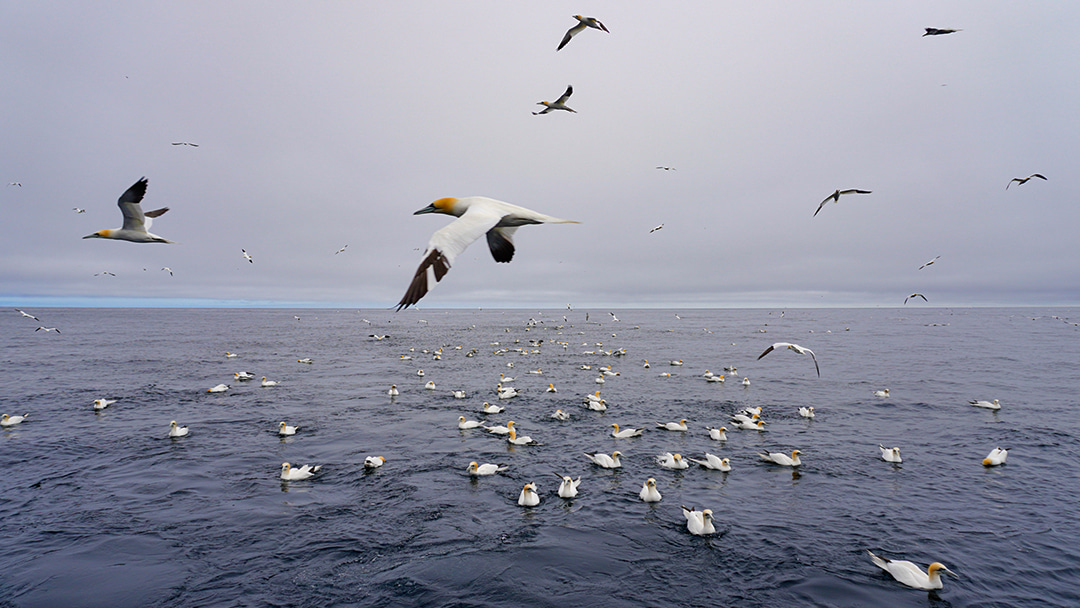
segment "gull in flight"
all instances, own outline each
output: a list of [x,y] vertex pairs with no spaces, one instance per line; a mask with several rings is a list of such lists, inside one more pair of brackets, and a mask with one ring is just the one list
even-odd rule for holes
[[50,328],[42,326],[40,326],[34,330],[37,331],[43,330],[47,332],[51,332],[54,331],[59,334],[63,333],[57,328],[55,327]]
[[173,272],[171,268],[169,267],[164,267],[160,270],[164,271],[168,271],[171,277],[172,275],[173,277]]
[[546,114],[554,110],[565,110],[573,113],[577,112],[564,104],[573,93],[573,89],[572,85],[569,85],[563,95],[553,102],[545,101],[538,102],[537,105],[543,105],[547,107],[539,112],[533,112],[533,115]]
[[242,248],[242,257],[248,261],[249,263],[253,263],[253,258],[247,253],[245,249]]
[[844,190],[837,190],[822,201],[814,214],[815,217],[825,205],[827,203],[831,200],[835,203],[838,202],[841,195],[852,194],[870,194],[872,191],[861,190],[857,189],[848,189]]
[[172,145],[176,146],[181,145],[195,147],[199,147],[199,145],[194,143],[188,142],[172,142]]
[[9,185],[7,186],[15,186],[22,187],[22,184],[19,182],[11,182],[7,184]]
[[25,312],[20,309],[14,309],[23,317],[30,318],[36,321],[40,321],[40,319],[35,316]]
[[769,346],[758,358],[759,360],[771,352],[775,349],[779,349],[786,348],[792,350],[801,355],[804,354],[810,354],[814,361],[818,376],[820,377],[820,369],[819,369],[815,354],[809,349],[796,344],[783,342],[778,342]]
[[928,302],[928,301],[924,295],[920,293],[914,293],[905,298],[904,305],[905,303],[905,306],[909,299],[917,297],[923,298],[924,302]]
[[84,213],[86,212],[85,209],[77,208],[79,207],[74,207],[73,210],[74,212],[75,210],[76,214]]
[[579,21],[579,24],[569,29],[558,46],[557,51],[562,49],[574,36],[583,31],[588,27],[608,32],[607,28],[599,21],[592,17],[584,17],[579,15],[572,16]]
[[433,234],[423,255],[423,259],[406,292],[397,306],[397,310],[416,304],[435,284],[443,279],[456,258],[473,242],[485,234],[489,248],[496,262],[509,263],[516,251],[511,238],[518,227],[531,224],[558,223],[580,223],[575,221],[556,218],[508,203],[484,197],[469,197],[465,198],[441,198],[413,214],[439,213],[455,216],[459,218]]
[[911,588],[928,591],[937,590],[943,587],[939,572],[947,573],[954,576],[958,576],[939,562],[935,562],[929,565],[926,574],[915,564],[906,560],[892,560],[880,557],[867,550],[873,563],[891,575],[899,582]]
[[671,171],[677,170],[673,167],[663,166],[656,166],[656,169],[660,170]]
[[1006,190],[1014,182],[1018,182],[1018,185],[1023,185],[1028,181],[1033,178],[1039,178],[1045,181],[1047,178],[1041,174],[1035,173],[1025,178],[1013,178],[1007,185]]
[[99,238],[129,241],[139,243],[175,243],[161,237],[150,233],[149,229],[153,219],[167,212],[170,208],[164,207],[156,210],[143,212],[140,204],[146,192],[148,181],[144,176],[129,188],[117,201],[123,216],[123,224],[121,228],[100,230],[82,238]]
[[664,226],[664,224],[662,223],[649,231],[650,234],[659,230],[663,228]]
[[339,254],[345,251],[348,246],[348,244],[346,244],[346,245],[339,249],[335,252],[335,255]]
[[932,28],[926,27],[923,37],[927,36],[942,35],[954,33],[963,30],[957,29],[944,29]]
[[918,270],[921,270],[926,267],[934,264],[941,256],[939,255],[927,262],[918,268]]
[[113,273],[106,271],[101,271],[103,272],[96,273],[92,276],[97,276],[106,275],[115,277],[116,275]]

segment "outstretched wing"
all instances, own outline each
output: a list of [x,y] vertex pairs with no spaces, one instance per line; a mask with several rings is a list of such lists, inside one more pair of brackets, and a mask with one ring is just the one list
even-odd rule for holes
[[557,51],[562,49],[571,39],[572,37],[586,28],[586,25],[583,23],[579,23],[579,24],[569,29],[566,33],[564,37],[557,48]]
[[119,206],[124,218],[122,229],[126,230],[141,231],[145,232],[144,217],[140,204],[146,192],[148,181],[144,176],[129,188],[124,193],[118,200],[118,206]]
[[557,99],[556,104],[564,104],[573,93],[573,89],[572,85],[568,85],[567,89],[562,96]]
[[[502,218],[502,214],[480,206],[472,206],[461,217],[433,234],[423,258],[405,294],[398,305],[397,310],[416,304],[438,282],[445,276],[457,256],[482,235],[489,231],[502,233],[507,228],[501,228],[496,231],[492,230]],[[513,246],[509,239],[510,233],[499,234],[501,252],[505,250],[505,244],[509,244],[510,257],[513,253]],[[500,260],[496,247],[492,246],[492,253],[498,261],[509,261],[509,257],[505,260]],[[491,246],[491,236],[488,244]]]

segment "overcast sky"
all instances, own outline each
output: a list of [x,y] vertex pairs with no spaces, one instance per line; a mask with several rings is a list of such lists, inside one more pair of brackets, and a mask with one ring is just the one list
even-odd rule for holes
[[[469,248],[421,307],[698,306],[900,306],[913,291],[927,296],[906,306],[1080,305],[1080,185],[1080,3],[819,1],[584,2],[260,2],[0,2],[0,227],[0,304],[9,305],[229,302],[391,307],[402,297],[430,236],[452,218],[411,213],[442,197],[484,195],[583,223],[525,227],[517,232],[515,261],[496,265],[482,240]],[[143,175],[150,180],[143,208],[171,207],[151,228],[178,246],[80,238],[96,230],[121,226],[117,197]],[[575,13],[597,17],[611,33],[588,29],[555,52]],[[572,113],[531,114],[573,84]],[[845,196],[812,217],[822,199],[839,187],[872,190],[873,194]],[[1010,179],[1037,172],[1048,178],[1005,189]],[[925,27],[963,29],[955,34],[922,37]]]

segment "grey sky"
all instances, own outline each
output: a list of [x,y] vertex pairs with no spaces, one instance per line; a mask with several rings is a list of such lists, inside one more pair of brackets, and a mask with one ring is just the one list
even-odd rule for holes
[[[471,246],[420,306],[895,306],[916,290],[932,305],[1079,304],[1080,296],[1076,163],[1080,155],[1080,3],[928,2],[498,2],[0,3],[0,183],[0,304],[214,300],[390,307],[403,295],[430,235],[452,218],[410,215],[439,197],[482,195],[584,223],[523,228],[512,264],[495,264],[482,241]],[[95,230],[120,226],[118,196],[144,174],[150,181],[144,209],[171,206],[151,230],[181,245],[151,245],[80,239]],[[599,18],[612,33],[585,30],[558,53],[554,50],[578,13]],[[568,112],[534,116],[538,101],[556,99],[569,83],[575,87]],[[843,197],[812,217],[819,202],[836,188],[872,189],[873,195]],[[1009,180],[1035,172],[1050,178],[1004,189]],[[924,27],[961,28],[955,35],[921,37]]]

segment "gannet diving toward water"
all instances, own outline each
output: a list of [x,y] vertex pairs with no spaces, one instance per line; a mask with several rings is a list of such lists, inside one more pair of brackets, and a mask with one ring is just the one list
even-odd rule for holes
[[847,189],[845,190],[837,190],[822,201],[814,214],[815,217],[825,205],[825,204],[831,200],[835,203],[838,202],[841,195],[852,194],[869,194],[873,192],[856,189]]
[[440,198],[414,214],[440,213],[455,216],[459,218],[433,234],[419,266],[405,294],[397,306],[397,310],[416,304],[439,281],[445,276],[457,256],[482,235],[486,234],[488,246],[496,262],[509,263],[515,252],[512,236],[518,227],[530,224],[559,223],[580,223],[546,215],[518,206],[485,197]]
[[169,211],[168,207],[161,208],[156,210],[143,212],[140,204],[146,192],[148,181],[144,176],[133,185],[117,200],[124,219],[122,227],[117,229],[103,229],[82,238],[100,238],[116,240],[122,240],[139,243],[176,243],[148,232],[153,219]]
[[609,32],[603,24],[593,17],[584,17],[579,15],[572,16],[581,23],[569,29],[557,48],[557,51],[562,49],[574,36],[583,31],[588,27]]
[[573,93],[573,86],[569,84],[563,95],[561,96],[554,102],[544,101],[537,102],[537,105],[545,105],[544,109],[538,112],[533,112],[533,115],[537,115],[546,114],[554,110],[563,110],[575,113],[577,112],[564,104]]
[[796,344],[783,342],[778,342],[769,346],[758,358],[759,360],[771,352],[775,349],[779,349],[786,348],[794,351],[801,355],[804,354],[810,354],[814,361],[818,376],[820,377],[820,369],[819,369],[815,354],[809,349]]

